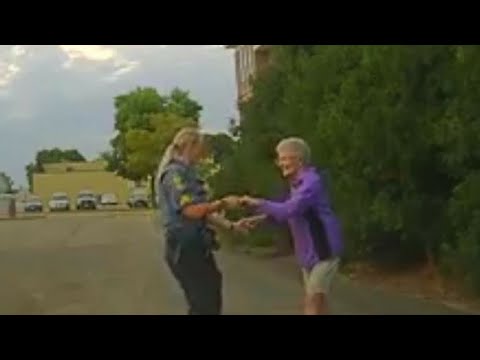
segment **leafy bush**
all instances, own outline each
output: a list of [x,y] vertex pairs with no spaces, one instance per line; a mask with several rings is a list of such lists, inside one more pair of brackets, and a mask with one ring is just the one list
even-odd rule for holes
[[455,234],[455,242],[444,245],[444,262],[449,272],[459,278],[464,278],[468,286],[474,290],[480,293],[480,172],[476,172],[468,176],[466,180],[456,187],[453,197],[450,204],[449,213],[451,221]]
[[[424,261],[436,263],[443,257],[468,276],[470,282],[480,284],[480,267],[476,266],[478,262],[479,216],[480,202],[470,193],[479,187],[475,173],[480,169],[480,148],[477,144],[480,134],[480,47],[451,45],[427,46],[275,46],[272,67],[255,81],[253,99],[241,109],[240,139],[233,154],[223,161],[222,169],[214,180],[219,193],[246,193],[270,197],[281,193],[283,185],[273,164],[273,151],[276,143],[285,136],[301,136],[310,143],[315,165],[327,171],[331,180],[330,191],[335,208],[345,228],[348,259],[366,259],[391,266],[405,266]],[[441,252],[442,245],[450,250]]]

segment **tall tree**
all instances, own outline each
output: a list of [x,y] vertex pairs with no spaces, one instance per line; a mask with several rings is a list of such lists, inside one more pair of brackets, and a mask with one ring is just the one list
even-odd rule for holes
[[167,103],[165,111],[169,113],[175,114],[181,117],[191,119],[198,122],[200,117],[200,114],[203,108],[200,104],[191,98],[189,92],[182,90],[178,88],[174,88],[169,95],[167,99]]
[[159,114],[151,115],[150,123],[153,130],[149,131],[138,129],[132,129],[127,132],[125,138],[125,143],[127,154],[126,165],[132,177],[138,179],[144,179],[150,176],[151,182],[151,191],[154,196],[155,191],[154,181],[158,165],[165,150],[170,143],[177,132],[183,127],[192,126],[194,127],[198,125],[195,121],[181,117],[178,115],[169,113]]
[[119,175],[134,180],[139,180],[132,171],[129,170],[126,164],[127,158],[127,151],[125,143],[125,137],[127,132],[133,129],[143,130],[148,131],[152,129],[150,123],[150,116],[153,114],[164,113],[167,102],[167,98],[159,94],[155,88],[147,87],[137,87],[136,89],[127,93],[115,97],[114,102],[115,112],[114,123],[114,127],[117,133],[111,140],[110,144],[112,148],[111,155],[107,157],[109,169],[116,172]]
[[205,134],[205,141],[212,155],[215,162],[220,163],[225,159],[231,156],[234,152],[235,145],[235,141],[228,135],[224,133],[219,133],[217,134]]
[[146,88],[138,87],[136,89],[125,94],[120,95],[114,98],[115,116],[115,129],[121,133],[123,133],[131,129],[141,129],[148,130],[150,127],[148,116],[152,114],[161,113],[165,112],[165,109],[168,101],[167,97],[159,95],[155,88],[147,87]]
[[[172,119],[178,120],[180,125],[186,122],[198,123],[202,106],[192,99],[187,91],[176,88],[166,95],[160,95],[155,88],[143,88],[139,87],[128,93],[117,96],[114,101],[115,109],[115,129],[117,133],[110,142],[112,149],[105,158],[108,162],[108,168],[121,176],[134,180],[140,180],[145,177],[152,174],[155,162],[159,155],[151,152],[158,151],[160,144],[149,142],[158,136],[159,122],[166,121],[164,129],[169,134],[168,130],[172,125]],[[145,146],[148,142],[151,146]]]

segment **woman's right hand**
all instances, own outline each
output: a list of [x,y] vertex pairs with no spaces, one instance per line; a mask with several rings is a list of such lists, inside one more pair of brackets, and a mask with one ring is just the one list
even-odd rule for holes
[[222,200],[216,200],[210,203],[210,211],[208,212],[212,213],[217,212],[223,210],[225,206]]

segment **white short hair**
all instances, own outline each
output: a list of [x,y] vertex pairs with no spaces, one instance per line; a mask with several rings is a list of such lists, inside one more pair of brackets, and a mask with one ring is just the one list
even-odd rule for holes
[[280,141],[276,147],[276,152],[292,152],[298,155],[304,164],[310,163],[311,157],[311,151],[309,145],[302,138],[294,137],[290,137],[284,139]]

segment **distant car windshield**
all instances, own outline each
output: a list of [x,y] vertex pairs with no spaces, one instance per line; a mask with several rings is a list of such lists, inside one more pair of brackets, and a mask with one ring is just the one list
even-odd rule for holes
[[78,198],[93,197],[94,197],[94,194],[90,192],[82,192],[78,194]]
[[131,197],[133,199],[137,199],[139,198],[144,199],[148,197],[147,194],[144,194],[139,193],[135,194],[132,194]]
[[68,197],[65,195],[54,195],[53,198],[53,200],[68,200]]
[[102,199],[107,200],[111,200],[116,199],[116,198],[115,194],[111,194],[112,193],[108,194],[104,194],[102,195]]
[[147,192],[146,190],[141,188],[136,188],[138,189],[134,189],[131,193],[132,196],[147,196]]

